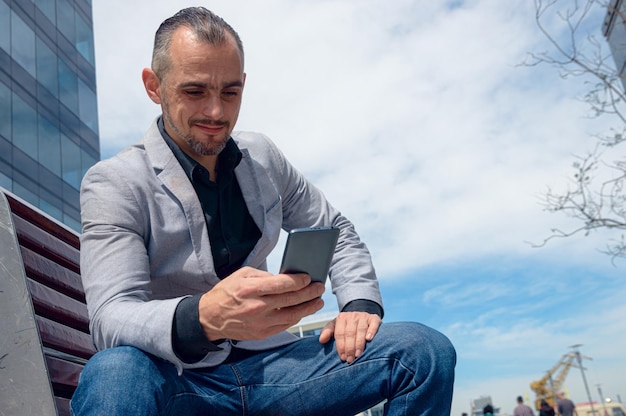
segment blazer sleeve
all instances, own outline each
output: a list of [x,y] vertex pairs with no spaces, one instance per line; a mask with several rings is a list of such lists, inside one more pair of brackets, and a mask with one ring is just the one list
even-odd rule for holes
[[88,171],[81,184],[81,212],[83,231],[81,238],[81,272],[90,318],[90,329],[96,348],[102,349],[123,345],[131,345],[174,363],[180,370],[183,364],[173,351],[171,342],[173,317],[176,307],[183,297],[175,297],[168,299],[155,299],[151,291],[151,272],[146,244],[150,231],[150,220],[146,213],[146,199],[150,192],[149,188],[142,190],[130,183],[128,179],[145,172],[134,172],[118,160],[109,160],[97,164]]
[[[272,141],[265,136],[257,134],[249,139],[249,146],[254,147],[256,152],[261,152],[257,159],[268,161],[265,168],[278,188],[281,197],[283,221],[282,226],[286,231],[296,228],[332,225],[340,229],[339,239],[330,269],[330,279],[333,292],[336,296],[339,310],[343,310],[346,305],[352,301],[360,299],[372,301],[383,307],[378,281],[368,248],[358,235],[352,222],[348,219],[328,201],[323,192],[319,189],[288,161],[284,155]],[[265,149],[260,151],[261,146]]]

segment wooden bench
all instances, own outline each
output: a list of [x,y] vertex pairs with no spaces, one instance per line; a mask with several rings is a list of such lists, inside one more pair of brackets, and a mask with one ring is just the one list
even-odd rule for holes
[[80,277],[79,260],[79,237],[77,233],[6,191],[0,188],[0,314],[0,414],[5,415],[69,415],[69,401],[76,387],[80,373],[86,362],[96,351],[89,334],[87,307]]

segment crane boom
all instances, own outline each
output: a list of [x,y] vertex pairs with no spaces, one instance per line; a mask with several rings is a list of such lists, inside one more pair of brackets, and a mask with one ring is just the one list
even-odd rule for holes
[[563,355],[559,361],[549,370],[546,373],[540,380],[534,381],[530,384],[531,389],[536,393],[535,407],[538,411],[540,408],[541,400],[545,400],[552,407],[556,405],[556,393],[560,390],[565,379],[571,367],[579,367],[575,362],[576,356],[574,352],[570,352]]

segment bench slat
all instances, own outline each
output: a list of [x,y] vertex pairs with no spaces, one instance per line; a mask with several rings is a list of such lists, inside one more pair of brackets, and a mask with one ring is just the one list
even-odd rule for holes
[[32,279],[61,292],[84,303],[85,298],[80,275],[25,247],[21,247],[21,252],[27,275]]
[[86,305],[37,282],[27,278],[27,285],[37,314],[71,327],[79,329],[86,333],[89,333],[89,321],[87,315],[88,313]]
[[44,346],[64,352],[73,355],[89,359],[96,351],[91,339],[90,335],[84,333],[78,330],[55,322],[44,317],[36,316],[36,322]]
[[78,384],[80,374],[83,368],[83,365],[72,362],[55,357],[46,356],[46,360],[51,382],[65,388],[73,393],[73,392]]
[[70,400],[66,398],[59,397],[55,397],[56,404],[58,415],[59,416],[70,416]]
[[59,238],[66,243],[75,248],[79,248],[79,237],[77,233],[61,225],[55,221],[49,218],[42,212],[32,208],[14,197],[9,193],[4,193],[6,197],[12,212],[25,219],[39,228]]
[[77,273],[79,273],[80,256],[78,248],[72,246],[41,229],[38,228],[33,224],[14,214],[13,219],[19,242],[21,246],[24,246]]

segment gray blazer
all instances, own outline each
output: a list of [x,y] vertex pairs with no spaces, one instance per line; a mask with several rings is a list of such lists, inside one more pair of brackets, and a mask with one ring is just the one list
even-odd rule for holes
[[[217,365],[227,357],[231,348],[231,340],[221,343],[222,351],[212,352],[198,363],[186,364],[179,360],[172,349],[171,334],[174,311],[184,297],[210,290],[219,280],[215,273],[208,235],[202,208],[191,183],[161,135],[155,121],[138,144],[128,147],[112,158],[99,162],[86,173],[81,186],[81,211],[83,232],[81,238],[81,269],[90,317],[90,327],[95,345],[100,349],[123,345],[132,345],[174,363],[179,370]],[[325,199],[324,195],[298,172],[268,138],[260,134],[239,132],[232,135],[244,156],[235,171],[250,214],[263,234],[243,265],[266,270],[266,259],[277,243],[281,229],[327,225],[338,226],[341,231],[330,274],[331,284],[340,310],[353,299],[367,299],[382,304],[374,269],[367,248],[360,240],[351,223]],[[270,348],[292,342],[294,337],[285,332],[264,340],[239,342],[238,347],[257,350]]]

